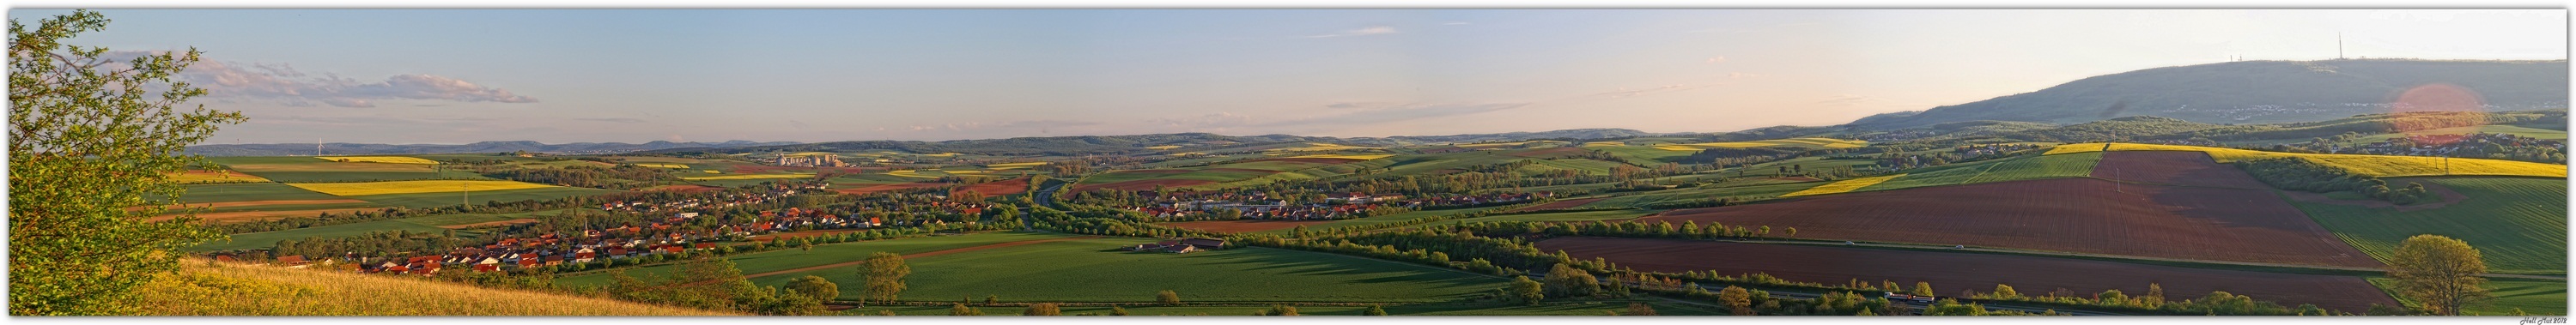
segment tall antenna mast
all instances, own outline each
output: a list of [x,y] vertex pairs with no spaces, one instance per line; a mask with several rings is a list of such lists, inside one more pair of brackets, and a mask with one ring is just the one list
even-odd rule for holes
[[2345,54],[2344,50],[2343,37],[2342,33],[2338,32],[2337,42],[2338,48],[2338,60],[2345,59]]
[[317,141],[315,155],[316,157],[322,156],[323,144],[323,138],[317,136]]

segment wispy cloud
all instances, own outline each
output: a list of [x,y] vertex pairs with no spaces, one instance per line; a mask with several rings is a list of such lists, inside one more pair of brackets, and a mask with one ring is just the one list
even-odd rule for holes
[[[340,107],[376,107],[373,101],[398,99],[472,102],[537,103],[537,98],[515,94],[510,91],[438,75],[412,74],[390,76],[380,81],[364,82],[327,73],[316,76],[298,70],[288,64],[240,63],[207,59],[199,61],[180,74],[181,79],[206,90],[211,98],[261,98],[277,100],[288,106],[313,106],[313,102]],[[147,51],[117,51],[102,57],[113,60],[122,61],[159,52]]]
[[584,121],[632,124],[645,123],[645,120],[633,118],[576,118],[576,120]]
[[1335,33],[1305,36],[1307,38],[1329,38],[1334,37],[1357,36],[1378,35],[1399,33],[1396,29],[1390,26],[1372,26],[1363,28],[1343,31]]

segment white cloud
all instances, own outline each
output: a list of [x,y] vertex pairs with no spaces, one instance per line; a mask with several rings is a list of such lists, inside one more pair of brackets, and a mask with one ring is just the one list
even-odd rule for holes
[[[319,77],[313,77],[286,64],[250,63],[246,64],[205,59],[194,64],[180,74],[179,78],[207,91],[207,98],[261,98],[277,100],[288,106],[312,106],[314,102],[341,107],[376,107],[372,101],[397,99],[472,102],[537,103],[537,98],[515,94],[509,91],[442,76],[421,74],[394,75],[380,81],[366,82],[326,73]],[[141,56],[159,53],[152,51],[120,51],[108,53],[104,58],[120,62]]]
[[1396,29],[1390,26],[1372,26],[1363,28],[1344,31],[1336,33],[1306,36],[1308,38],[1323,38],[1352,36],[1360,36],[1390,34],[1399,33]]

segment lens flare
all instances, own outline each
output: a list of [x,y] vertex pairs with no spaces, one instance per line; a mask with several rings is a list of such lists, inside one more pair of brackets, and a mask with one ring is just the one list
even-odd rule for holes
[[[2468,88],[2449,84],[2433,83],[2416,86],[2398,93],[2388,105],[2393,131],[2402,133],[2445,128],[2484,125],[2487,121],[2486,112],[2488,108],[2481,94]],[[2409,135],[2407,139],[2419,145],[2443,145],[2465,139],[2465,135]]]

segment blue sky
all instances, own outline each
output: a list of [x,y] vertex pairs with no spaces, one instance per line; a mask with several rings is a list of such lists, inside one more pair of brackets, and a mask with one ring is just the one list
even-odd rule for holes
[[[748,10],[101,10],[115,23],[71,42],[128,51],[198,48],[209,59],[189,75],[214,93],[196,102],[249,115],[253,121],[221,130],[209,143],[346,142],[435,144],[518,139],[549,142],[928,140],[1185,132],[1343,136],[1429,135],[1613,127],[1658,132],[1714,132],[1778,125],[1829,125],[1876,113],[1917,110],[2031,91],[2078,78],[2155,67],[2223,62],[2231,55],[2257,60],[2331,59],[2339,31],[2351,56],[2451,59],[2566,59],[2565,11],[2347,10]],[[67,11],[21,9],[9,17],[26,22]]]

